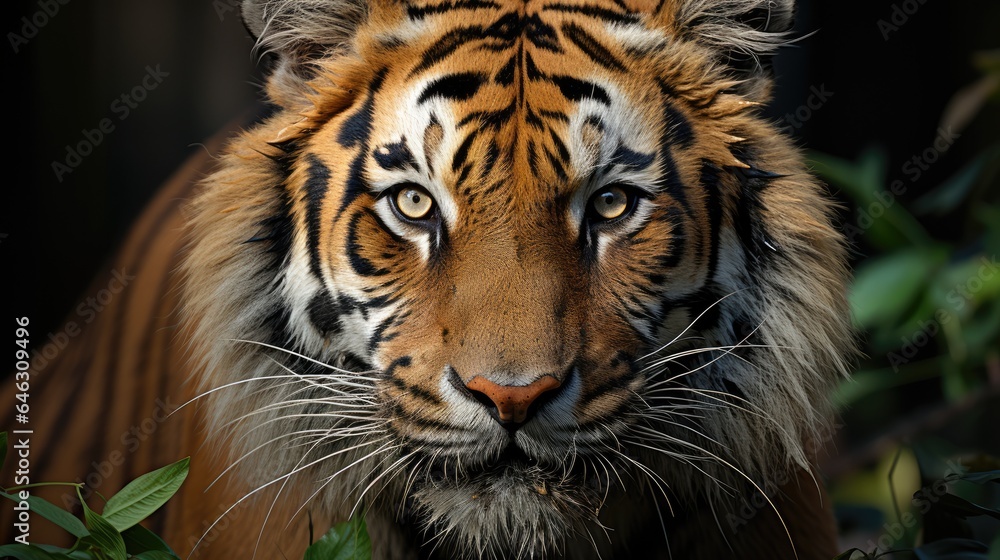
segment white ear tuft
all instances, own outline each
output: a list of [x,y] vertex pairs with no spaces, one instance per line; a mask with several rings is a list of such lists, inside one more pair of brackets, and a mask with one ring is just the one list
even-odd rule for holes
[[342,48],[349,44],[359,26],[368,18],[368,3],[363,0],[244,0],[242,5],[243,19],[250,32],[257,38],[258,47],[266,51],[282,54],[301,54],[319,50],[334,50]]
[[288,107],[304,101],[307,90],[305,83],[312,75],[311,61],[349,50],[358,29],[368,18],[369,6],[367,0],[242,0],[242,14],[245,25],[257,41],[255,49],[261,52],[275,54],[277,60],[270,73],[268,81],[268,95],[277,104]]
[[746,80],[744,90],[752,97],[764,96],[769,86],[769,58],[788,41],[788,33],[794,22],[795,0],[677,0],[675,4],[675,21],[678,28],[685,35],[717,51],[720,62],[730,67],[737,78]]

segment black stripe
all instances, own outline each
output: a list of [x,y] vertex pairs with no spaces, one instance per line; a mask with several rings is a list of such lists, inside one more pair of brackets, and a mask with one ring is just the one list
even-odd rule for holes
[[356,213],[351,219],[349,223],[345,248],[351,268],[357,274],[361,276],[379,276],[384,275],[388,272],[386,269],[377,267],[369,260],[360,254],[363,249],[363,245],[359,242],[357,229],[360,221],[367,214],[361,213]]
[[537,130],[544,130],[545,125],[541,118],[535,113],[533,109],[530,105],[530,103],[526,103],[526,114],[525,119],[527,123],[533,128]]
[[564,166],[557,156],[550,151],[546,146],[544,151],[551,166],[559,179],[564,181],[568,179]]
[[464,185],[470,174],[473,168],[473,164],[469,164],[463,166],[455,185],[456,188],[459,188]]
[[388,332],[394,327],[400,325],[412,314],[408,311],[398,314],[393,314],[382,321],[377,325],[369,339],[368,344],[368,349],[370,353],[374,353],[377,348],[381,343],[390,341],[394,339],[398,336],[398,332]]
[[660,177],[656,187],[658,191],[665,193],[681,205],[686,214],[693,217],[693,215],[684,185],[681,180],[674,158],[670,150],[668,141],[661,139],[660,160]]
[[591,35],[585,29],[574,23],[571,22],[563,24],[562,28],[563,34],[583,52],[596,62],[606,68],[619,71],[626,71],[625,66],[616,58],[612,52],[601,44],[600,41]]
[[639,17],[633,14],[618,12],[605,8],[593,5],[579,5],[559,3],[546,4],[542,7],[542,11],[550,10],[568,13],[580,14],[610,22],[617,23],[634,23],[639,21]]
[[566,146],[553,129],[550,129],[550,135],[562,161],[567,162],[569,161],[570,155]]
[[[749,278],[751,282],[759,281],[759,275],[755,274],[757,270],[770,264],[774,257],[780,253],[780,248],[768,233],[762,214],[764,206],[760,196],[770,185],[769,181],[778,176],[774,174],[767,174],[762,177],[757,170],[746,170],[738,169],[736,175],[741,175],[738,204],[733,218],[735,230],[744,247]],[[755,172],[750,174],[742,173],[745,171]]]
[[337,142],[346,148],[354,148],[368,140],[372,123],[375,95],[382,86],[387,70],[383,69],[376,74],[369,86],[365,100],[360,109],[346,119],[338,134]]
[[339,132],[337,141],[346,148],[352,148],[360,145],[361,149],[356,157],[351,162],[338,215],[342,214],[351,203],[358,197],[368,192],[364,175],[364,167],[374,114],[374,99],[376,94],[382,87],[387,70],[382,68],[375,76],[369,86],[366,98],[361,108],[347,119]]
[[532,176],[538,177],[538,156],[535,144],[533,140],[529,140],[527,146],[527,152],[529,168],[531,172]]
[[664,115],[666,131],[666,138],[671,144],[684,148],[688,148],[694,143],[694,132],[690,123],[684,115],[675,107],[667,101],[664,105]]
[[[398,402],[393,402],[388,405],[389,410],[388,415],[393,418],[401,419],[404,423],[416,426],[416,427],[426,429],[435,429],[445,431],[452,431],[457,429],[456,427],[440,421],[422,417],[404,409]],[[427,444],[421,444],[426,448]]]
[[634,151],[623,145],[619,145],[612,157],[612,164],[621,165],[634,170],[644,170],[651,166],[655,160],[655,154],[646,154]]
[[404,170],[408,168],[417,170],[417,162],[407,145],[406,138],[404,137],[398,142],[387,144],[377,147],[373,152],[373,157],[378,165],[383,169],[388,170]]
[[497,9],[501,6],[495,2],[488,0],[451,0],[453,1],[427,6],[407,6],[407,13],[410,18],[417,19],[421,19],[427,15],[443,13],[456,10]]
[[667,132],[664,139],[672,145],[676,145],[682,148],[688,148],[693,144],[695,136],[693,128],[690,122],[684,114],[675,106],[673,101],[676,97],[671,86],[662,80],[658,80],[658,84],[664,97],[663,103],[664,107],[664,111],[663,115],[665,128]]
[[305,187],[306,217],[308,237],[307,241],[310,258],[310,267],[315,277],[322,278],[319,253],[319,244],[321,224],[320,217],[322,212],[323,202],[328,191],[331,175],[330,170],[315,154],[308,154],[305,158],[308,165]]
[[409,367],[413,360],[408,356],[404,356],[393,361],[386,370],[385,374],[390,383],[398,390],[425,402],[433,406],[438,406],[442,404],[440,398],[427,390],[415,385],[410,384],[395,375],[395,369],[402,367]]
[[661,299],[662,309],[688,309],[692,319],[701,315],[701,318],[691,324],[691,329],[695,331],[708,330],[717,326],[719,322],[723,305],[719,302],[720,296],[717,290],[710,285],[706,285],[695,292],[687,296],[676,298],[665,297]]
[[500,157],[500,150],[496,140],[491,140],[486,154],[484,159],[482,175],[485,176],[489,175],[493,170]]
[[501,68],[494,77],[494,81],[498,84],[505,86],[510,86],[513,82],[515,69],[517,65],[517,58],[515,55]]
[[459,128],[473,121],[478,121],[484,127],[496,130],[509,121],[515,110],[515,102],[511,102],[509,105],[502,109],[491,111],[479,111],[471,113],[462,119],[458,124]]
[[[526,71],[525,73],[529,81],[537,81],[546,77],[539,69],[534,62],[533,58],[529,52],[524,53]],[[522,82],[520,89],[524,89],[524,85]]]
[[[685,254],[686,244],[686,230],[682,213],[677,207],[670,207],[665,210],[666,217],[666,221],[671,224],[671,235],[667,252],[659,258],[659,263],[662,270],[669,270],[679,265]],[[662,280],[653,282],[657,284],[662,284]]]
[[325,336],[336,334],[340,332],[342,328],[340,321],[340,311],[328,290],[325,288],[313,296],[307,307],[308,317],[315,327]]
[[419,64],[409,73],[411,77],[422,71],[427,69],[454,53],[461,46],[471,41],[482,37],[484,32],[483,28],[479,26],[470,26],[455,29],[445,34],[424,51]]
[[710,253],[706,278],[708,282],[713,282],[717,268],[723,207],[722,202],[722,195],[719,184],[721,170],[713,161],[706,159],[701,159],[701,166],[700,181],[706,195],[705,202],[709,220]]
[[521,34],[522,25],[520,15],[509,13],[502,16],[494,23],[485,29],[481,26],[468,26],[455,29],[445,34],[424,51],[419,64],[409,73],[411,77],[422,71],[431,67],[452,55],[461,47],[472,41],[482,39],[493,39],[499,48],[508,48],[513,45],[515,38]]
[[563,51],[558,41],[558,37],[554,28],[542,21],[537,14],[533,14],[523,22],[526,36],[532,44],[541,49],[556,53],[562,53]]
[[[547,119],[554,120],[565,123],[569,122],[568,116],[561,112],[542,109],[539,112],[542,117]],[[603,125],[601,128],[603,129]]]
[[601,87],[594,83],[567,76],[553,76],[549,78],[560,90],[563,96],[572,101],[578,102],[586,98],[590,98],[610,106],[610,99],[606,91]]
[[449,75],[435,80],[428,85],[418,98],[418,104],[421,104],[432,98],[441,98],[456,101],[468,100],[475,95],[485,80],[485,76],[478,73],[466,72]]
[[583,393],[580,398],[580,402],[578,406],[582,408],[590,404],[593,400],[613,391],[627,389],[632,382],[639,376],[639,370],[632,364],[629,370],[622,375],[605,381],[599,385]]
[[475,139],[479,131],[473,130],[463,141],[459,146],[454,154],[451,168],[453,172],[458,170],[465,162],[468,158],[468,154]]

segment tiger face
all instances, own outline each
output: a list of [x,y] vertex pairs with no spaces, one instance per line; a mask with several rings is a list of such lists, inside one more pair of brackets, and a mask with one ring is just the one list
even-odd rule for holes
[[671,499],[693,501],[756,482],[792,466],[809,467],[810,447],[825,431],[824,391],[842,370],[849,339],[843,298],[844,262],[839,236],[829,227],[828,206],[795,152],[757,113],[769,83],[755,62],[778,44],[790,18],[790,6],[750,1],[711,3],[689,0],[642,3],[584,1],[361,2],[245,2],[247,25],[278,58],[268,86],[277,113],[239,139],[196,201],[186,285],[187,310],[212,399],[212,423],[233,431],[235,458],[277,448],[247,470],[252,480],[291,486],[335,517],[361,505],[416,529],[416,543],[449,555],[539,558],[562,552],[580,558],[606,547],[590,540],[579,551],[568,543],[622,516],[601,512],[626,495],[638,511],[672,508]]

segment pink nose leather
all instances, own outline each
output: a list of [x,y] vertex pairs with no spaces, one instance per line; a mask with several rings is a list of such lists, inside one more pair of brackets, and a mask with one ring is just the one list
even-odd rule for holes
[[500,422],[511,422],[519,424],[526,420],[529,408],[534,401],[545,392],[556,389],[562,385],[560,381],[550,375],[546,375],[525,386],[517,386],[499,385],[484,377],[476,376],[465,385],[469,390],[484,395],[496,406]]

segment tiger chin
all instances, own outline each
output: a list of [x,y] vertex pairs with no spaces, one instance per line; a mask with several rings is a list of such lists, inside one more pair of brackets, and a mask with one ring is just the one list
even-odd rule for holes
[[[827,393],[847,372],[852,342],[844,291],[848,277],[842,238],[830,224],[832,207],[791,142],[760,113],[772,87],[767,60],[788,38],[794,3],[786,0],[246,0],[244,22],[272,63],[265,89],[274,113],[234,139],[190,206],[190,244],[183,268],[184,313],[207,404],[208,425],[250,496],[264,486],[332,523],[358,511],[368,517],[377,558],[821,558],[833,555],[829,505],[811,473],[816,454],[830,434]],[[735,525],[728,521],[757,492],[767,505]]]

